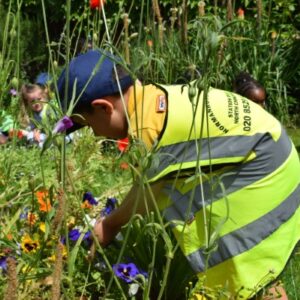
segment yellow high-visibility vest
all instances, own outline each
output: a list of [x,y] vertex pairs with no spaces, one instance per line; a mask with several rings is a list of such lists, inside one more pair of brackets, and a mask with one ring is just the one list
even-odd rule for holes
[[154,163],[147,173],[150,182],[154,182],[162,178],[170,178],[158,200],[164,217],[171,225],[181,249],[195,272],[201,277],[205,276],[205,285],[212,288],[222,285],[236,296],[241,298],[249,298],[280,274],[300,237],[300,164],[296,150],[279,121],[256,104],[236,94],[216,89],[209,89],[207,99],[203,99],[203,91],[197,99],[198,89],[192,102],[188,96],[188,86],[159,86],[166,93],[168,106],[165,126],[157,145],[153,148]]

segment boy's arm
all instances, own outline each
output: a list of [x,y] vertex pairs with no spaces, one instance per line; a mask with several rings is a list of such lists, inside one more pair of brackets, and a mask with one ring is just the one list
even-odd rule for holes
[[[145,191],[144,192],[142,187],[137,184],[133,186],[120,206],[109,215],[101,219],[95,224],[94,231],[96,235],[101,246],[105,247],[112,241],[121,228],[123,226],[128,222],[133,214],[140,214],[142,215],[154,209],[153,201],[155,200],[152,199],[149,191],[147,191],[147,187],[144,187]],[[158,182],[150,185],[151,190],[153,195],[158,195],[161,190],[163,185],[163,180]]]

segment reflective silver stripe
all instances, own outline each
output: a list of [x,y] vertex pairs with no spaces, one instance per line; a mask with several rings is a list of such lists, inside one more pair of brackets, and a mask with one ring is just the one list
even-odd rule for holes
[[[225,158],[245,157],[265,135],[270,135],[267,133],[258,133],[252,136],[246,136],[242,135],[234,136],[201,138],[199,141],[201,148],[201,153],[200,160],[218,159]],[[155,162],[155,166],[153,166],[148,170],[147,175],[149,179],[155,176],[171,165],[186,162],[192,162],[198,160],[198,155],[194,139],[189,141],[182,142],[166,146],[159,148],[155,155],[159,162],[160,163]]]
[[221,263],[250,249],[265,239],[278,229],[280,226],[291,218],[300,204],[300,184],[291,194],[289,197],[276,208],[260,218],[249,224],[241,228],[222,237],[217,240],[218,246],[217,251],[211,253],[207,260],[204,249],[201,249],[187,256],[187,258],[196,273],[203,272],[206,268],[205,264],[206,260],[208,264],[207,267],[209,268]]
[[[228,195],[249,185],[263,178],[273,172],[285,162],[291,152],[292,144],[285,131],[282,131],[282,134],[277,142],[274,141],[270,135],[264,135],[259,142],[254,148],[256,155],[255,159],[247,163],[239,164],[233,169],[223,174],[221,180],[222,184],[225,189],[227,195]],[[177,220],[186,221],[192,218],[202,207],[202,203],[200,186],[195,187],[195,189],[185,194],[183,194],[170,185],[168,185],[164,188],[164,192],[169,196],[173,204],[164,210],[164,216],[168,221]],[[210,204],[215,201],[224,197],[220,184],[216,181],[221,179],[216,176],[203,183],[203,192],[205,196],[206,203]],[[212,185],[216,186],[215,187],[212,193]],[[191,200],[191,195],[194,198]]]

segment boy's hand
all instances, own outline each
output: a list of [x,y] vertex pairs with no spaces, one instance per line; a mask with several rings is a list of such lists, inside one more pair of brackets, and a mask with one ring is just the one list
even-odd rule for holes
[[[114,230],[108,226],[108,222],[107,222],[106,218],[102,218],[98,220],[97,221],[94,227],[94,232],[97,239],[101,247],[106,247],[114,238],[118,231],[119,230]],[[91,247],[88,259],[93,260],[95,255],[97,244],[98,243],[94,242],[93,243]]]

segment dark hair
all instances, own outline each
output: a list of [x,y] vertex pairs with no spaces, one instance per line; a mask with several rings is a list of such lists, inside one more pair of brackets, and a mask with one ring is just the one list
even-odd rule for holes
[[233,82],[233,91],[257,103],[261,104],[265,101],[266,97],[266,92],[264,87],[248,73],[246,72],[240,72],[235,78]]

